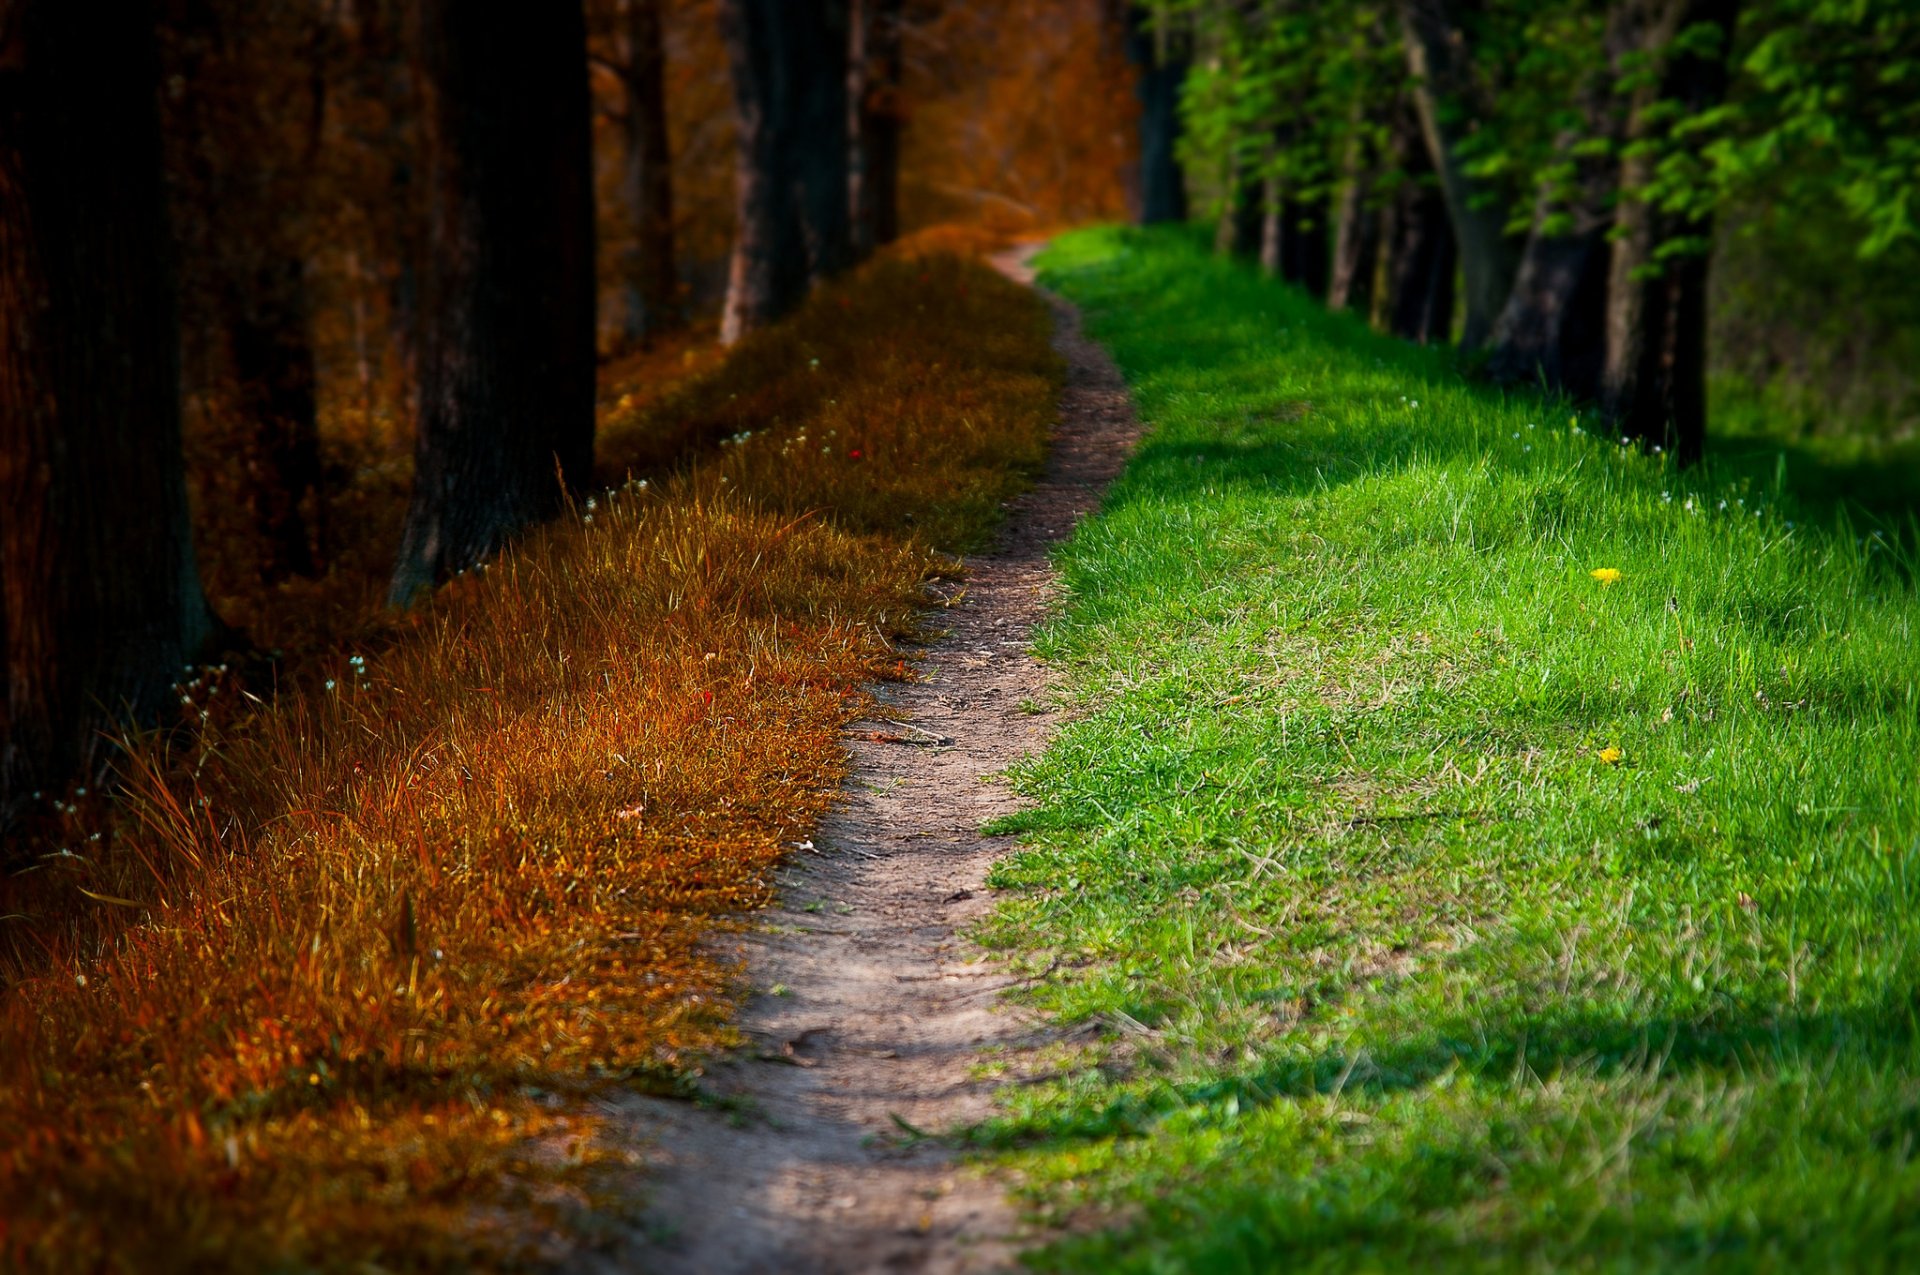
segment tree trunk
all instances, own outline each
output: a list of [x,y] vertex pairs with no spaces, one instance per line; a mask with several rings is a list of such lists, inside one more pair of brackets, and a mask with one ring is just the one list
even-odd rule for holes
[[589,108],[584,21],[578,0],[556,0],[532,10],[500,0],[420,0],[421,59],[427,87],[428,181],[427,279],[422,308],[420,411],[413,492],[390,596],[393,605],[407,606],[422,589],[481,561],[526,524],[551,516],[591,474],[595,380],[595,287]]
[[[1628,131],[1629,145],[1620,170],[1621,200],[1609,267],[1605,362],[1600,398],[1625,437],[1672,452],[1682,466],[1696,462],[1704,453],[1706,414],[1705,382],[1707,257],[1702,250],[1660,259],[1661,247],[1682,240],[1704,243],[1711,237],[1711,219],[1662,210],[1634,196],[1651,180],[1658,155],[1634,144],[1652,141],[1674,103],[1686,117],[1709,109],[1724,97],[1728,75],[1724,52],[1730,46],[1737,0],[1629,0],[1629,18],[1639,49],[1660,60],[1659,74],[1635,92]],[[1710,24],[1721,32],[1720,55],[1669,52],[1675,35],[1699,24]]]
[[1264,196],[1266,183],[1249,175],[1247,165],[1237,162],[1216,230],[1215,247],[1218,253],[1239,257],[1259,258],[1262,252],[1265,220]]
[[64,0],[16,0],[7,13],[0,56],[0,643],[7,665],[0,711],[0,822],[12,823],[40,789],[51,790],[98,765],[101,735],[123,714],[149,721],[214,631],[195,572],[181,450],[176,314],[162,182],[154,35],[140,6],[82,6]]
[[317,421],[315,361],[310,334],[311,316],[304,261],[289,245],[281,245],[250,271],[253,287],[242,292],[245,279],[231,281],[228,296],[228,326],[240,409],[250,426],[254,444],[251,461],[259,470],[249,488],[255,524],[265,551],[260,569],[263,580],[271,584],[294,575],[314,576],[320,570],[302,503],[310,499],[316,503],[316,521],[324,526],[321,462]]
[[1436,186],[1420,126],[1409,104],[1404,104],[1396,116],[1392,142],[1393,166],[1403,175],[1390,205],[1382,211],[1381,245],[1387,255],[1383,293],[1377,300],[1375,322],[1393,334],[1423,343],[1438,343],[1449,339],[1452,319],[1457,255],[1445,200]]
[[1308,199],[1299,199],[1283,196],[1281,212],[1281,275],[1288,281],[1299,285],[1315,297],[1323,298],[1327,295],[1330,267],[1326,222],[1327,200],[1323,195]]
[[849,117],[852,134],[849,181],[854,255],[860,260],[898,237],[898,185],[901,127],[901,0],[855,0],[849,70]]
[[679,297],[676,263],[673,191],[665,94],[665,63],[659,0],[626,0],[626,57],[622,72],[625,101],[625,148],[622,188],[631,221],[631,238],[621,264],[625,296],[624,339],[631,345],[648,346],[656,335],[680,327],[686,318]]
[[1138,70],[1136,92],[1141,105],[1139,124],[1140,160],[1140,204],[1137,221],[1144,225],[1187,220],[1188,203],[1184,180],[1175,152],[1181,129],[1178,105],[1189,63],[1184,36],[1158,33],[1147,11],[1137,5],[1129,10],[1128,56]]
[[1271,176],[1263,180],[1261,194],[1261,228],[1259,252],[1259,263],[1263,272],[1270,276],[1279,276],[1285,252],[1283,211],[1284,201],[1280,178]]
[[[169,93],[164,133],[171,146],[175,223],[182,252],[181,289],[190,347],[203,332],[225,358],[195,359],[195,366],[218,366],[224,372],[207,387],[233,409],[246,433],[230,441],[244,469],[240,494],[259,545],[259,576],[268,583],[318,572],[319,564],[303,504],[314,501],[316,520],[324,524],[309,297],[302,225],[325,106],[323,27],[290,12],[261,15],[232,0],[196,0],[175,5],[164,30],[163,69],[179,88]],[[305,95],[287,96],[268,86],[268,67],[290,63],[316,67]],[[296,128],[307,133],[304,142],[293,143]]]
[[1362,130],[1357,127],[1347,146],[1343,162],[1344,176],[1336,216],[1332,270],[1327,295],[1328,307],[1337,310],[1350,309],[1366,313],[1371,307],[1378,262],[1380,219],[1371,202],[1376,159],[1363,139]]
[[1583,85],[1580,96],[1581,127],[1563,132],[1556,140],[1555,170],[1572,172],[1572,182],[1544,181],[1537,196],[1532,223],[1509,297],[1491,334],[1487,372],[1494,380],[1509,383],[1535,381],[1582,399],[1598,395],[1604,354],[1609,265],[1607,241],[1618,189],[1619,165],[1612,144],[1599,153],[1591,142],[1619,143],[1624,132],[1622,112],[1616,108],[1613,87],[1628,52],[1627,5],[1615,4],[1610,12],[1604,41],[1605,65]]
[[1514,248],[1505,231],[1507,212],[1492,188],[1467,173],[1457,151],[1466,134],[1449,105],[1471,97],[1470,54],[1462,32],[1451,20],[1448,0],[1400,0],[1399,6],[1413,101],[1453,227],[1464,278],[1467,310],[1461,345],[1472,350],[1485,342],[1510,293],[1517,261]]
[[849,33],[846,0],[721,0],[719,12],[729,54],[737,116],[736,229],[721,339],[727,344],[785,314],[802,300],[809,285],[846,267],[852,256],[847,81]]

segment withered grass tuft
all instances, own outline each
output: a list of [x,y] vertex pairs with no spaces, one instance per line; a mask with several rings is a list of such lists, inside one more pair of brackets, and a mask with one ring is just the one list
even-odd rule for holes
[[496,1222],[519,1212],[556,1225],[593,1202],[600,1148],[576,1098],[615,1078],[673,1085],[700,1053],[726,1041],[731,977],[697,941],[770,897],[772,868],[825,810],[845,765],[837,731],[866,701],[863,683],[901,675],[923,582],[987,532],[998,507],[1040,463],[1059,376],[1042,305],[976,264],[926,258],[878,262],[660,401],[613,411],[602,446],[612,473],[653,473],[689,448],[714,447],[677,475],[620,481],[485,570],[453,582],[409,622],[297,665],[271,699],[241,693],[235,675],[204,669],[181,687],[183,728],[135,743],[120,797],[75,823],[71,845],[0,887],[0,1266],[70,1269],[421,1267],[512,1262],[526,1229]]

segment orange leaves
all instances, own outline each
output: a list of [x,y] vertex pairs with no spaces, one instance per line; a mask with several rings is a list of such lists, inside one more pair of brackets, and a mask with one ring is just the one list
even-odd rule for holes
[[[891,639],[913,631],[921,582],[947,562],[927,550],[975,538],[1042,451],[1056,374],[1040,304],[978,269],[929,260],[877,266],[776,336],[743,345],[684,408],[712,413],[743,399],[778,409],[779,420],[727,421],[756,432],[682,479],[600,495],[593,521],[533,532],[508,557],[444,590],[410,627],[377,629],[346,651],[319,653],[269,701],[222,719],[218,749],[149,740],[131,757],[131,787],[85,877],[34,873],[0,889],[32,890],[33,943],[16,933],[0,1015],[0,1129],[0,1200],[34,1264],[90,1269],[168,1252],[185,1267],[255,1269],[403,1255],[402,1266],[471,1266],[475,1220],[504,1178],[562,1172],[528,1163],[526,1141],[557,1131],[590,1148],[591,1124],[561,1120],[522,1091],[580,1094],[606,1076],[675,1068],[727,1040],[729,977],[701,941],[733,915],[769,902],[783,847],[804,839],[832,801],[845,764],[838,730],[868,702],[864,682],[909,673]],[[929,320],[914,307],[964,286],[967,321]],[[829,431],[882,463],[851,466],[816,441]],[[74,911],[75,883],[106,899]],[[152,914],[111,901],[165,898]],[[821,371],[789,375],[822,350]]]

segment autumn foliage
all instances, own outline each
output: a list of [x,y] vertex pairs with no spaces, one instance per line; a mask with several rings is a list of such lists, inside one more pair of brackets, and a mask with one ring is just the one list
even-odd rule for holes
[[[407,620],[307,621],[308,653],[276,669],[214,666],[183,675],[176,722],[128,748],[117,802],[74,795],[35,870],[0,881],[0,1200],[0,1265],[56,1269],[253,1269],[375,1261],[388,1268],[515,1256],[529,1241],[507,1210],[555,1223],[589,1202],[610,1160],[573,1098],[615,1079],[672,1087],[726,1039],[731,972],[699,939],[770,897],[772,871],[830,803],[845,764],[837,733],[867,702],[865,683],[909,675],[925,579],[957,567],[943,552],[978,542],[1006,497],[1040,464],[1058,376],[1041,303],[978,265],[896,256],[814,296],[802,313],[647,403],[616,393],[602,423],[610,485],[485,570],[459,578]],[[375,483],[365,497],[370,525],[391,514]],[[663,458],[690,454],[698,463],[665,474]]]

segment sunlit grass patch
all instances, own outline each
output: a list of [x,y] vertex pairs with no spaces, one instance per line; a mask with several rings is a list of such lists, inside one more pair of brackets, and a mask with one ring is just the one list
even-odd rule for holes
[[[66,845],[1,886],[0,1261],[67,1269],[429,1265],[510,1259],[528,1236],[513,1215],[564,1222],[595,1202],[603,1167],[620,1159],[570,1101],[611,1080],[672,1087],[727,1036],[733,976],[702,941],[771,896],[773,868],[827,808],[845,766],[838,730],[866,701],[863,684],[905,673],[899,641],[916,633],[922,583],[978,538],[1041,457],[1058,379],[1042,305],[976,266],[933,260],[883,263],[836,287],[645,415],[682,446],[741,436],[682,474],[613,484],[485,570],[449,583],[423,611],[297,665],[274,697],[230,671],[202,670],[182,681],[180,728],[137,744],[119,801],[77,806]],[[643,424],[613,426],[608,458],[647,447]]]
[[1805,512],[1787,469],[1743,463],[1687,476],[1594,435],[1569,406],[1474,386],[1432,352],[1389,341],[1176,235],[1101,230],[1067,238],[1041,261],[1120,362],[1151,430],[1105,508],[1060,555],[1071,603],[1038,645],[1069,672],[1069,720],[1047,753],[1018,772],[1041,806],[1006,823],[1029,838],[995,877],[1010,892],[987,937],[1047,978],[1030,996],[1096,1051],[1049,1082],[1008,1087],[1003,1117],[978,1133],[1014,1157],[1042,1210],[1075,1220],[1077,1235],[1033,1256],[1042,1270],[1900,1268],[1920,1254],[1916,994],[1920,978],[1920,605],[1903,543]]

